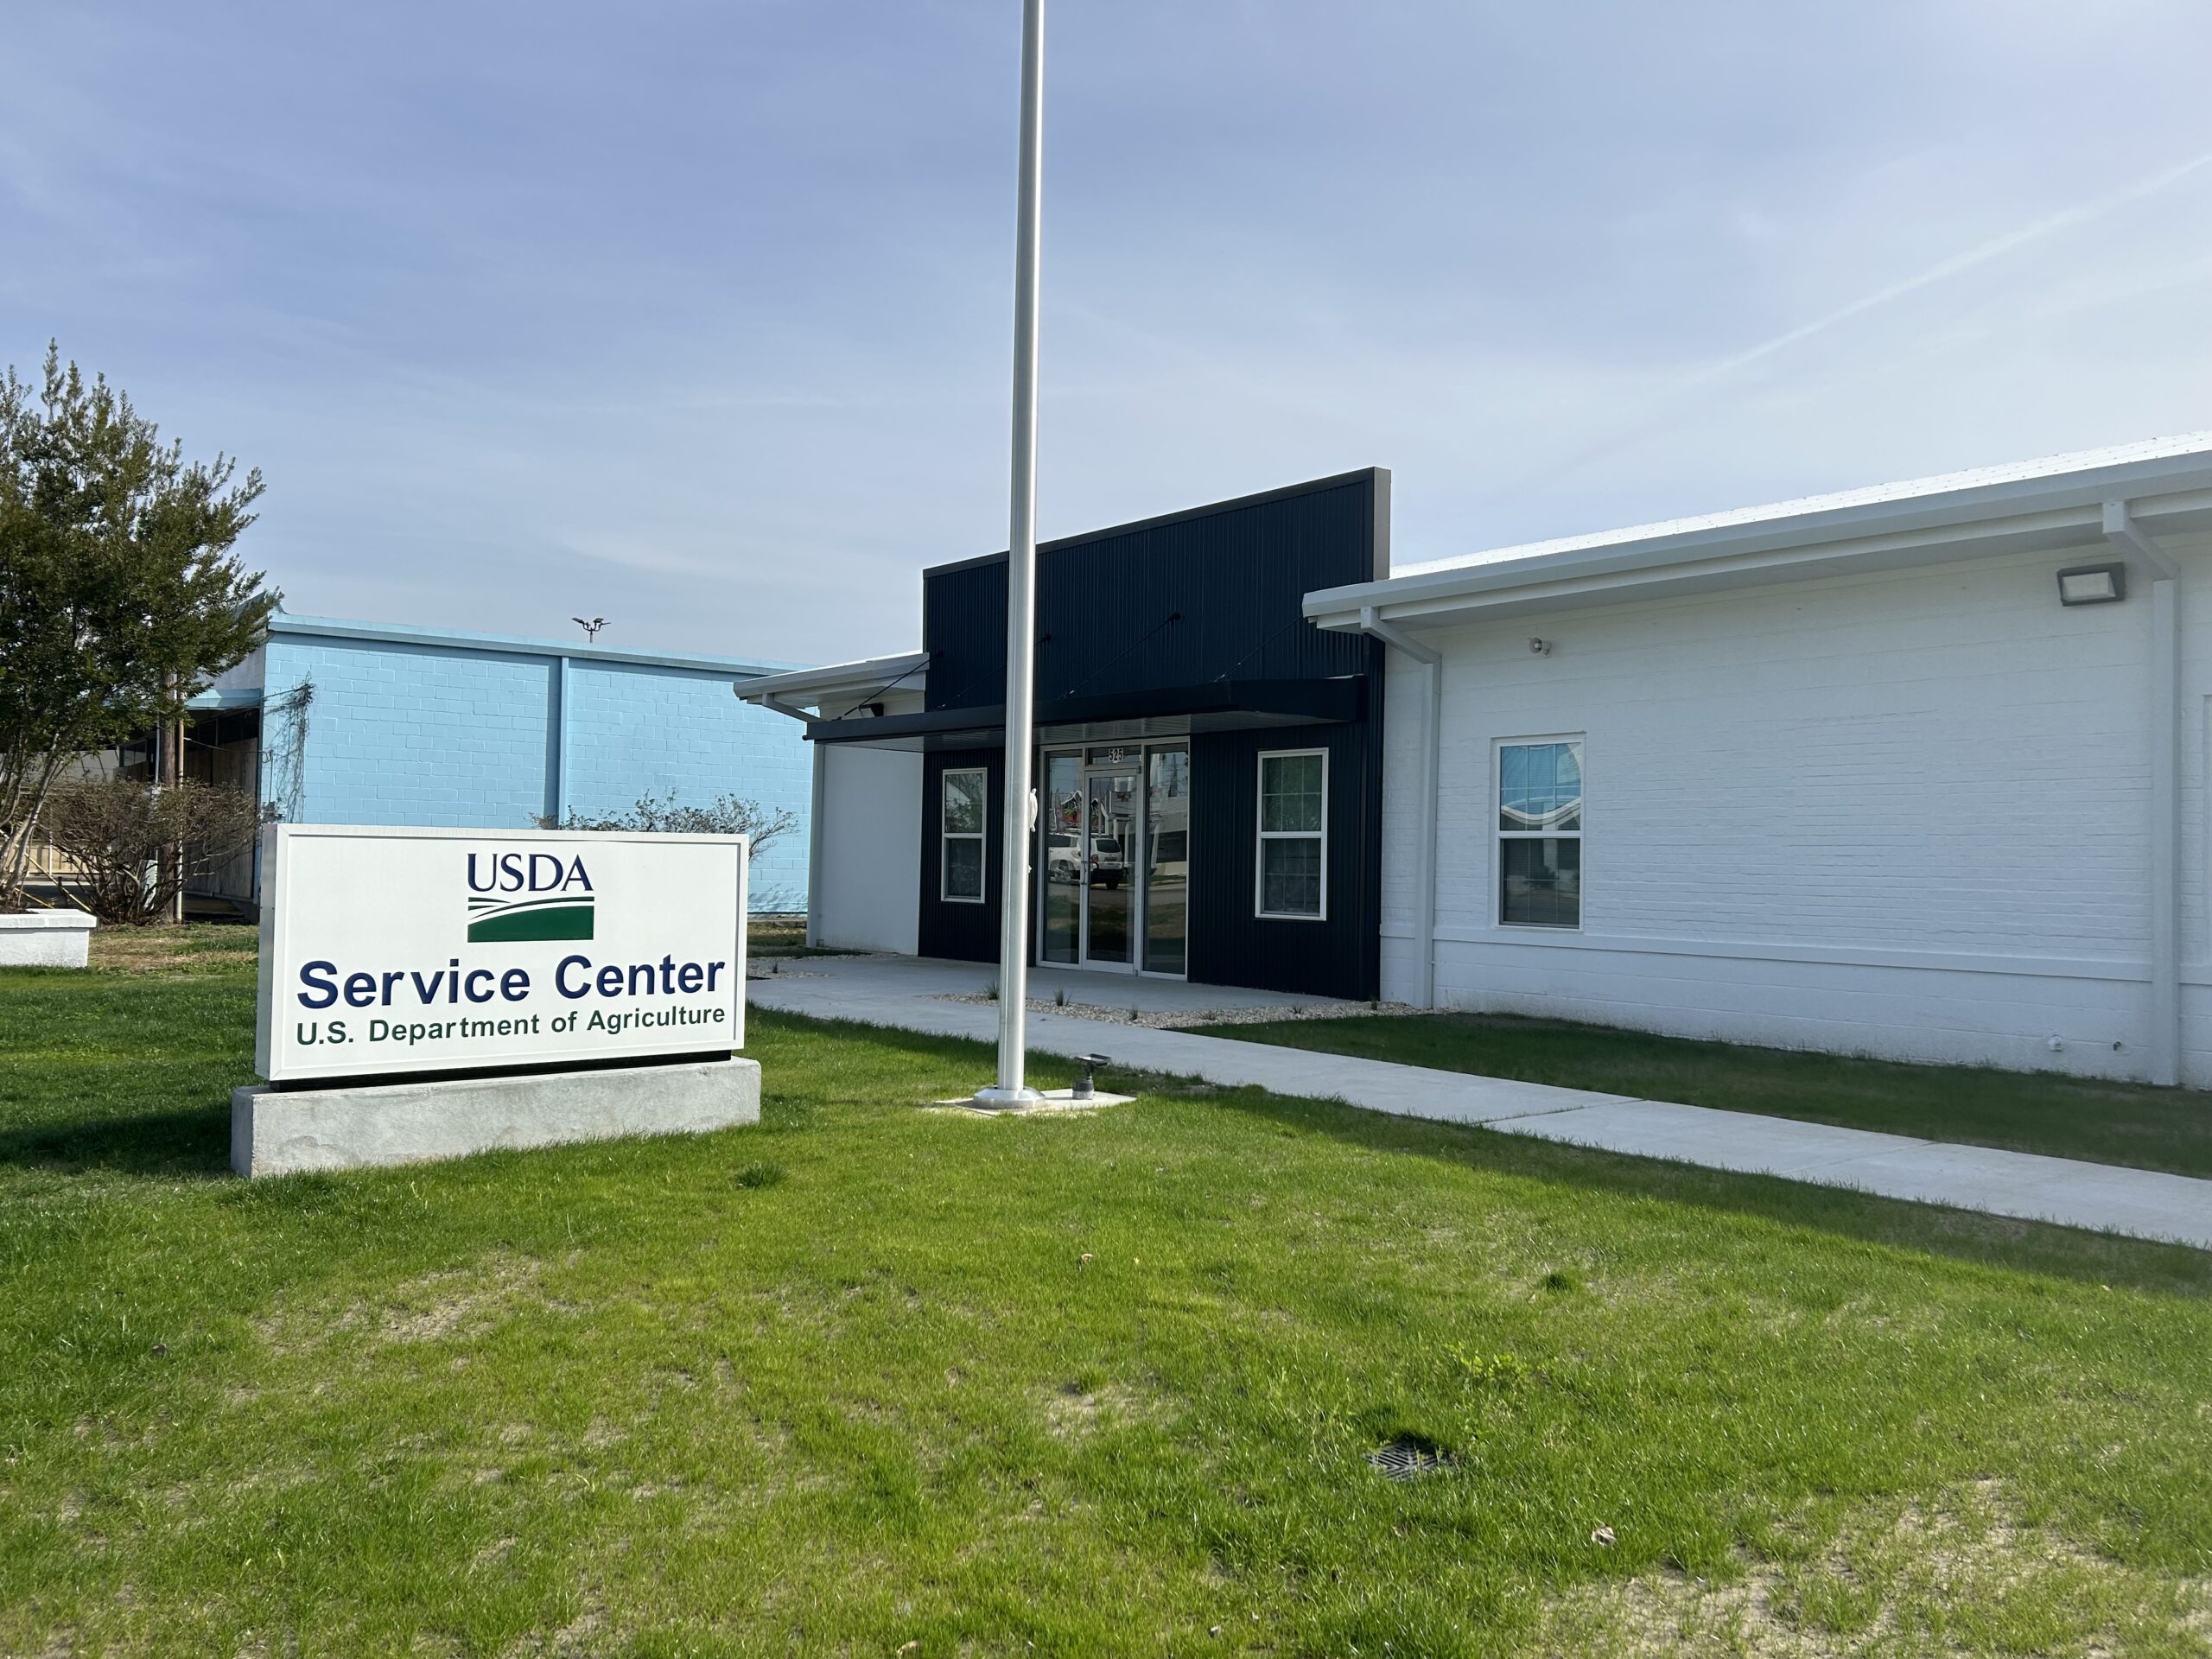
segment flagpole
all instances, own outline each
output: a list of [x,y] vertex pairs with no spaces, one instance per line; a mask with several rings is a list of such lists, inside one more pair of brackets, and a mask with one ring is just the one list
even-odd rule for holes
[[1007,585],[1007,652],[1003,842],[997,1085],[978,1092],[978,1099],[999,1105],[1018,1104],[1039,1098],[1026,1084],[1027,968],[1030,912],[1029,849],[1032,839],[1036,435],[1041,187],[1042,0],[1023,0],[1012,419],[1012,469]]

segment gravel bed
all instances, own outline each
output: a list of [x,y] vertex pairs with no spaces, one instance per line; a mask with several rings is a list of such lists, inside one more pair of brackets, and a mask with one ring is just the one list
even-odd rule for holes
[[[1032,1012],[1069,1016],[1099,1022],[1158,1029],[1179,1029],[1212,1025],[1261,1024],[1286,1020],[1410,1014],[1418,1011],[1409,1005],[1394,1002],[1338,1001],[1274,1007],[1236,1007],[1211,1009],[1146,1010],[1073,1001],[1060,1003],[1049,999],[1032,997],[1027,1002]],[[993,1004],[998,1000],[988,995],[945,993],[935,999],[969,1004]]]

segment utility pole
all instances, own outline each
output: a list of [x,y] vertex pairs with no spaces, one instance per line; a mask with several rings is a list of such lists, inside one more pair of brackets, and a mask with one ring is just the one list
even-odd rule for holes
[[1030,914],[1029,849],[1032,839],[1036,441],[1040,233],[1043,0],[1023,0],[1011,456],[1010,524],[1007,575],[1007,650],[1003,843],[997,1084],[977,1092],[977,1102],[1003,1107],[1024,1104],[1041,1098],[1026,1084],[1027,957]]

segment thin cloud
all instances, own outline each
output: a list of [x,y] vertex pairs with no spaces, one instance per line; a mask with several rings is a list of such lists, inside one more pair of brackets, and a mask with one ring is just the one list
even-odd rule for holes
[[1686,378],[1675,390],[1686,391],[1733,372],[1896,300],[1999,258],[2020,248],[2094,220],[2119,208],[2154,195],[2212,163],[2212,152],[2208,152],[2103,198],[2062,210],[1940,261],[1916,275],[1883,287],[1821,317],[1775,336]]
[[[1132,1],[1056,13],[1049,63],[1044,530],[1058,534],[1377,460],[1399,468],[1395,545],[1412,559],[1678,512],[2208,424],[2212,172],[2199,99],[2212,9],[2171,0],[2127,7],[2128,75],[2082,76],[2082,8],[1995,12],[1877,0],[1839,21],[1806,7],[1545,8],[1390,0],[1348,33],[1322,0]],[[12,9],[9,43],[47,73],[0,107],[0,360],[35,363],[47,340],[127,385],[189,448],[230,448],[262,466],[271,488],[247,549],[303,610],[556,635],[594,592],[630,643],[827,658],[912,645],[918,566],[1002,545],[1016,31],[982,0],[638,8],[636,17],[560,0],[522,37],[488,10],[416,1],[181,23],[156,0]],[[1954,174],[2143,181],[1919,268],[1963,240],[1953,191],[1886,200],[1847,225],[1778,216],[1727,284],[1735,315],[1780,320],[1713,334],[1715,234],[1736,203],[1833,202],[1901,154],[1946,157]],[[1863,296],[1794,285],[1833,234],[1857,251]],[[1495,489],[1630,425],[1562,488]],[[1984,229],[2063,206],[2036,196]],[[1676,426],[1628,446],[1641,418]]]
[[1829,312],[1688,374],[1655,396],[1640,417],[1505,487],[1501,495],[1548,484],[1669,425],[1678,406],[1692,394],[1758,363],[1907,296],[2002,258],[2025,247],[2089,224],[2119,209],[2158,194],[2212,164],[2212,152],[2206,152],[2107,195],[2044,215],[2022,226],[1940,260],[1912,276],[1893,282]]

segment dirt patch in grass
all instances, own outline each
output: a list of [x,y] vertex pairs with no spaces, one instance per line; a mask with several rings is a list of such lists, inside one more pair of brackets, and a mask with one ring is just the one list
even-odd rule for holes
[[1751,1659],[1853,1659],[1869,1655],[2194,1652],[2212,1624],[2212,1581],[2177,1582],[2142,1574],[2045,1527],[2025,1523],[2002,1483],[1987,1479],[1952,1491],[1934,1505],[1904,1501],[1849,1516],[1827,1544],[1793,1560],[1745,1557],[1739,1577],[1711,1580],[1671,1567],[1581,1587],[1546,1605],[1535,1650],[1549,1656],[1619,1650],[1653,1656],[1739,1655]]
[[252,962],[257,952],[258,930],[243,925],[191,924],[184,925],[138,928],[102,925],[93,930],[88,944],[88,963],[93,969],[133,974],[229,971]]
[[257,1323],[257,1332],[275,1354],[288,1355],[306,1351],[336,1336],[366,1334],[378,1346],[433,1343],[457,1336],[479,1336],[493,1328],[531,1291],[542,1268],[537,1260],[502,1255],[467,1267],[433,1272],[394,1286],[378,1305],[354,1301],[340,1307],[280,1307]]
[[1090,1387],[1077,1380],[1044,1393],[1041,1408],[1049,1431],[1058,1439],[1076,1439],[1091,1433],[1103,1426],[1153,1421],[1159,1414],[1157,1402],[1137,1390],[1120,1384],[1102,1383]]
[[587,1605],[569,1624],[543,1636],[524,1638],[506,1649],[507,1659],[559,1659],[608,1650],[613,1644],[605,1609],[595,1603]]
[[481,1267],[429,1274],[397,1287],[392,1301],[383,1310],[378,1333],[383,1341],[392,1344],[435,1342],[456,1334],[474,1333],[491,1326],[535,1278],[539,1269],[537,1262],[504,1258]]

